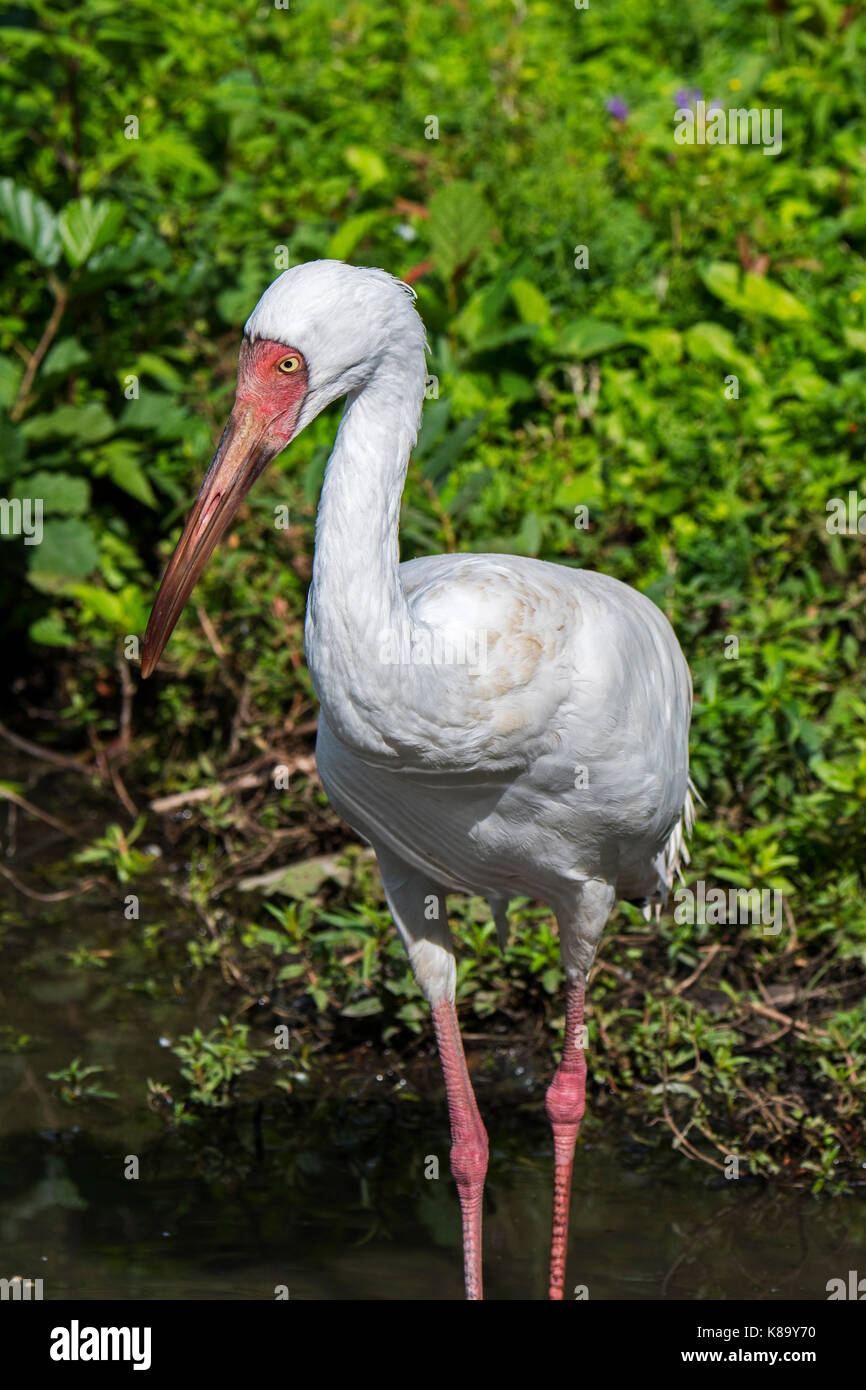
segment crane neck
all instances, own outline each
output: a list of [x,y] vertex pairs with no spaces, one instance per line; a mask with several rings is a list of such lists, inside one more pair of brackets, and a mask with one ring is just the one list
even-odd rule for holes
[[312,582],[309,595],[305,639],[307,661],[319,699],[334,732],[352,746],[369,755],[381,754],[393,715],[396,673],[381,657],[390,635],[410,631],[410,612],[399,575],[399,510],[409,459],[417,434],[423,401],[426,367],[423,350],[384,358],[363,387],[349,395],[326,469],[318,512]]

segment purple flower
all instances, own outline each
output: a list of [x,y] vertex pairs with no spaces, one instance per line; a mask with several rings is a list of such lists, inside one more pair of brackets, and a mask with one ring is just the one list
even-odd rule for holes
[[627,119],[629,112],[629,107],[623,100],[617,97],[611,97],[606,101],[605,106],[608,113],[617,120],[624,121]]
[[702,93],[701,89],[695,88],[690,89],[686,88],[679,88],[674,95],[674,100],[678,110],[692,106],[702,99]]
[[723,109],[723,103],[718,99],[713,99],[709,104],[707,109],[710,110]]

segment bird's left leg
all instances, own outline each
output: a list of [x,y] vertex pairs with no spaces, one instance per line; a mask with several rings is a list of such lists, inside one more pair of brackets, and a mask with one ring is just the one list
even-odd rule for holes
[[586,1065],[584,1016],[585,978],[615,899],[613,887],[598,880],[590,880],[582,885],[576,911],[559,915],[560,943],[566,975],[566,1019],[562,1058],[546,1094],[546,1108],[554,1133],[554,1191],[549,1290],[549,1299],[562,1300],[564,1288],[572,1174],[576,1142],[585,1106]]
[[456,969],[447,917],[444,890],[387,850],[375,847],[389,906],[418,981],[429,1002],[446,1088],[452,1143],[450,1157],[452,1174],[457,1185],[462,1215],[465,1288],[467,1300],[483,1298],[482,1269],[482,1201],[488,1158],[488,1141],[469,1077],[455,1006]]

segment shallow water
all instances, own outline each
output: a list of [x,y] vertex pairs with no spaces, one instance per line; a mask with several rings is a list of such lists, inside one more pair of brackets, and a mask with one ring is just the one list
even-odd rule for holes
[[[144,1298],[273,1299],[276,1286],[285,1284],[292,1299],[433,1299],[461,1297],[458,1213],[454,1189],[447,1175],[445,1126],[439,1109],[421,1103],[295,1103],[195,1136],[170,1135],[140,1149],[141,1177],[131,1182],[122,1176],[127,1144],[109,1142],[86,1128],[5,1133],[0,1162],[0,1232],[5,1276],[42,1277],[46,1299]],[[581,1144],[575,1180],[568,1268],[569,1295],[585,1284],[592,1299],[825,1299],[827,1280],[864,1267],[866,1212],[854,1197],[820,1201],[742,1184],[708,1182],[703,1173],[671,1153],[642,1154],[635,1145]],[[486,1296],[510,1299],[544,1297],[550,1198],[549,1146],[540,1126],[500,1114],[488,1117],[494,1140],[485,1216]],[[437,1181],[423,1178],[425,1156],[438,1152],[444,1175]]]
[[[449,1172],[447,1120],[435,1061],[424,1053],[413,1084],[420,1099],[407,1095],[395,1055],[378,1062],[374,1049],[329,1063],[283,1100],[274,1091],[194,1127],[172,1131],[147,1105],[146,1078],[175,1084],[180,1064],[164,1044],[189,1028],[192,1016],[209,1028],[219,1007],[211,997],[189,998],[160,951],[148,957],[136,922],[120,924],[116,898],[96,896],[47,909],[19,899],[5,917],[0,1004],[0,1277],[42,1278],[45,1299],[272,1299],[279,1285],[294,1299],[449,1299],[462,1295],[458,1204]],[[568,1261],[568,1298],[584,1285],[591,1299],[826,1299],[826,1281],[866,1267],[866,1203],[862,1196],[817,1198],[744,1179],[729,1182],[671,1150],[669,1135],[627,1119],[609,1099],[603,1115],[587,1114],[576,1163]],[[544,1075],[520,1067],[508,1049],[480,1043],[471,1052],[478,1096],[491,1141],[484,1230],[486,1295],[502,1299],[542,1298],[545,1293],[551,1195],[551,1140],[543,1108]],[[68,1106],[45,1075],[77,1057],[107,1069],[99,1078],[119,1099]],[[82,945],[107,952],[104,967],[73,965],[68,954]],[[173,904],[150,902],[147,921],[177,915]],[[139,1158],[139,1178],[123,1176],[129,1155]],[[33,1040],[15,1051],[20,1033]]]

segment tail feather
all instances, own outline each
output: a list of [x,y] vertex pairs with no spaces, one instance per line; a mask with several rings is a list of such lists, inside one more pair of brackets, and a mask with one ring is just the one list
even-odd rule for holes
[[649,897],[637,903],[646,921],[650,921],[654,910],[657,921],[676,878],[683,883],[682,867],[689,864],[690,858],[687,841],[693,830],[696,816],[695,801],[705,804],[690,776],[689,778],[681,815],[673,829],[664,848],[655,861],[658,878],[658,889]]
[[687,839],[693,831],[696,813],[695,806],[695,798],[704,804],[690,776],[681,815],[670,836],[663,852],[663,876],[668,889],[672,888],[675,877],[683,883],[682,865],[687,865],[690,861]]

